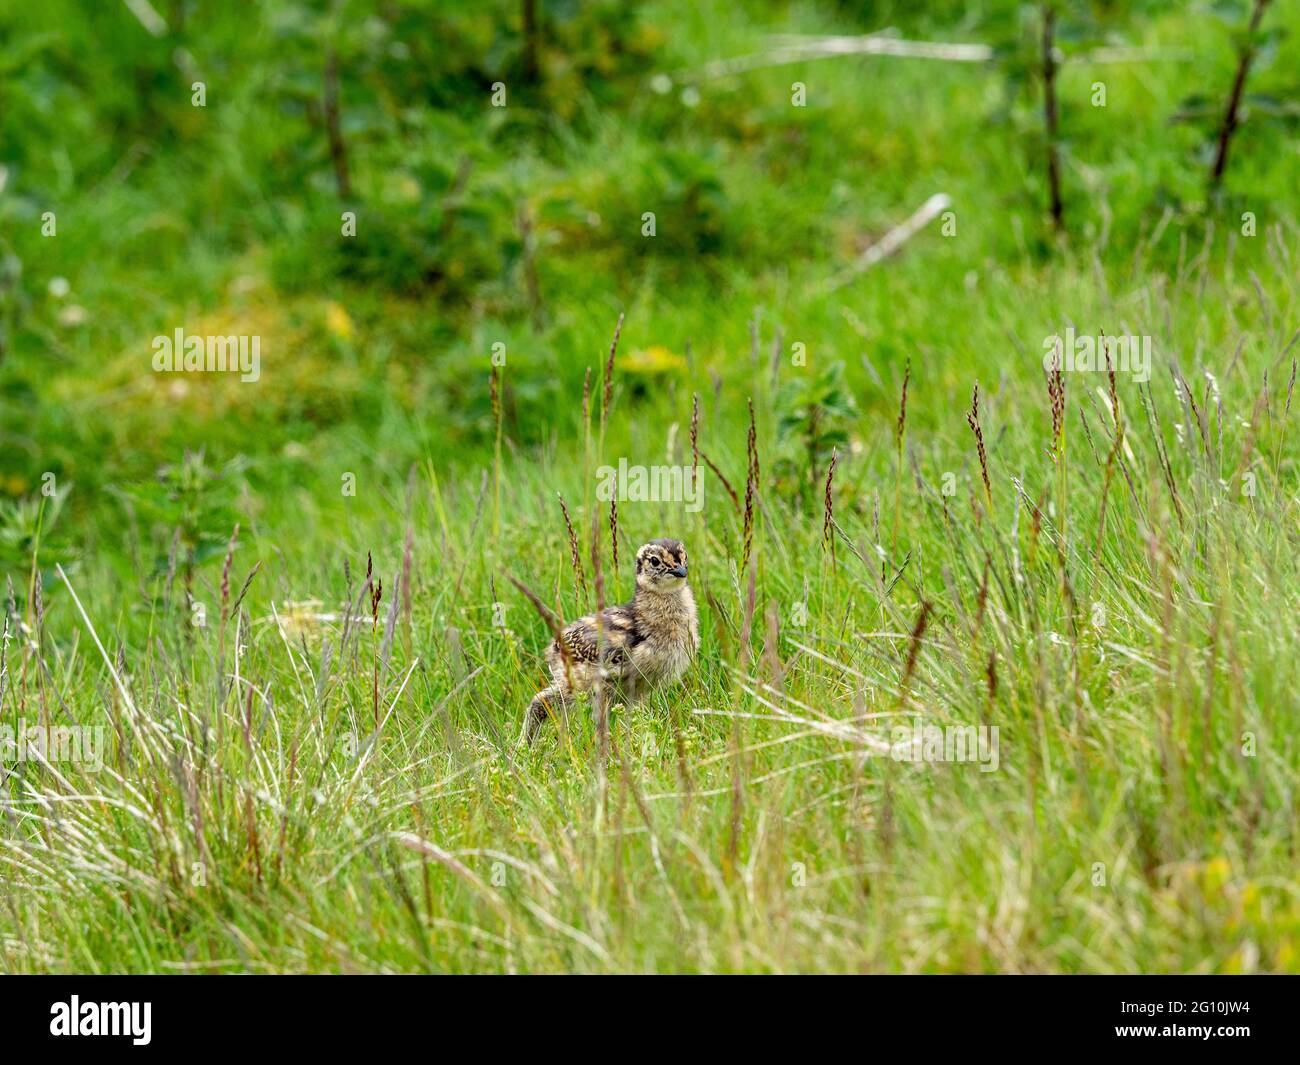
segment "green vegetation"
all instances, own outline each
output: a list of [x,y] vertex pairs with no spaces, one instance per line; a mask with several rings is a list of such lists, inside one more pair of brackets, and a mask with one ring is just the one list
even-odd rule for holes
[[[0,754],[0,971],[849,971],[1300,972],[1298,460],[1300,433],[1290,425],[1300,316],[1296,121],[1300,18],[1294,4],[1056,4],[1056,120],[1046,119],[1039,5],[645,2],[101,3],[49,0],[0,12],[0,567],[6,574],[0,728],[100,727],[103,764]],[[608,762],[585,706],[524,753],[514,746],[550,630],[511,577],[567,619],[607,601],[630,597],[635,547],[662,534],[687,543],[704,644],[683,685],[613,714]],[[708,76],[720,60],[771,55],[781,34],[855,36],[893,27],[902,40],[988,45],[981,62],[846,54]],[[620,500],[615,525],[594,491],[602,464],[689,465],[699,448],[705,506]],[[258,375],[153,372],[155,336],[259,337]],[[1048,337],[1151,337],[1150,381],[1133,372],[1044,372]],[[998,766],[891,758],[913,723],[998,728]],[[875,266],[858,258],[939,193],[951,204]],[[1221,181],[1212,177],[1242,57],[1248,60]],[[1047,158],[1058,157],[1062,219],[1053,224]]]

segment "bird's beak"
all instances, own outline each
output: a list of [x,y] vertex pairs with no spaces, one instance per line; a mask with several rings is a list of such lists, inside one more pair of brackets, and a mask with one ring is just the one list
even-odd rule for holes
[[687,567],[683,565],[679,566],[668,572],[673,576],[681,578],[687,578]]

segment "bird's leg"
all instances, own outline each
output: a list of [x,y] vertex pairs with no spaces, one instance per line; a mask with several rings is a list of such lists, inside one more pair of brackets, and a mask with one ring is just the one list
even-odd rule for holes
[[604,757],[608,749],[609,719],[610,693],[605,683],[599,681],[592,690],[591,695],[593,714],[598,745],[601,756]]
[[519,742],[521,746],[531,747],[542,724],[553,710],[564,710],[567,705],[567,697],[559,686],[552,684],[536,694],[527,709]]

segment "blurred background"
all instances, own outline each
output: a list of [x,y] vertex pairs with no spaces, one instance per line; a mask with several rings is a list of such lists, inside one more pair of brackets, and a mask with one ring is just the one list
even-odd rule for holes
[[[660,450],[665,422],[687,418],[692,390],[741,427],[746,396],[785,393],[785,410],[838,409],[844,429],[815,446],[873,443],[849,418],[876,410],[886,441],[906,360],[955,406],[966,402],[973,377],[1035,379],[1041,340],[1071,315],[1146,316],[1171,348],[1195,352],[1205,334],[1196,321],[1117,301],[1138,272],[1177,272],[1204,242],[1244,278],[1277,258],[1268,234],[1294,236],[1298,164],[1295,5],[1272,5],[1254,37],[1246,36],[1256,3],[1056,3],[1059,115],[1053,132],[1045,119],[1041,5],[999,2],[838,3],[534,0],[205,3],[189,0],[5,4],[0,29],[0,541],[6,567],[24,567],[42,536],[51,561],[93,558],[124,568],[162,557],[178,524],[201,558],[219,555],[236,518],[286,535],[340,518],[339,471],[359,471],[378,515],[394,505],[411,465],[431,458],[451,475],[480,466],[495,446],[491,375],[498,350],[506,452],[518,460],[574,446],[586,373],[600,369],[618,313],[628,314],[619,359],[625,421],[647,426]],[[151,372],[151,339],[175,331],[261,337],[261,380]],[[1227,173],[1215,187],[1207,179],[1233,76],[1247,43],[1254,57]],[[858,258],[937,193],[951,198],[951,219],[929,219],[892,259],[865,270]],[[968,46],[942,58],[853,53],[864,36]],[[1053,225],[1046,161],[1049,144],[1058,152],[1063,221]],[[1259,239],[1234,241],[1246,212],[1258,218]],[[808,373],[790,373],[793,344],[808,352]],[[942,404],[915,409],[920,424],[949,412]]]

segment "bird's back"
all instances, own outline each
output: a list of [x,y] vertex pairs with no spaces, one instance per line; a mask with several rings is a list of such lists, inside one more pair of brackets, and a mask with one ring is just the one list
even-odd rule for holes
[[[640,631],[634,603],[609,607],[597,614],[586,615],[563,629],[560,637],[573,662],[593,664],[601,661],[608,670],[617,670],[627,665],[631,651],[643,641],[645,635]],[[551,648],[557,654],[564,654],[557,640]]]

